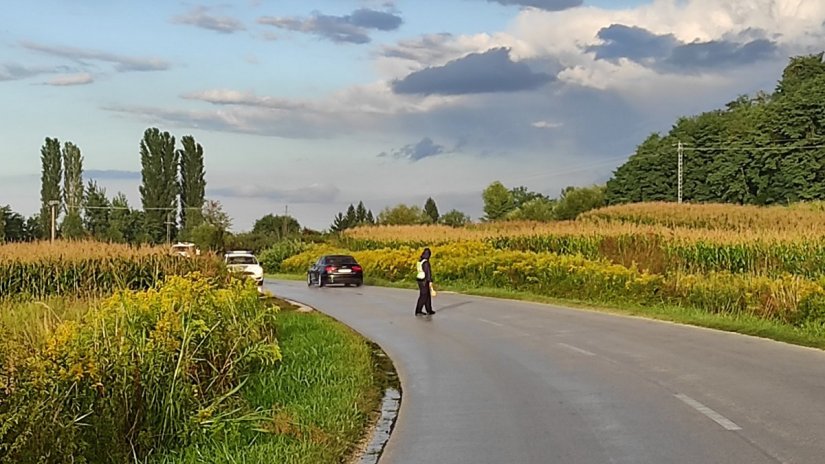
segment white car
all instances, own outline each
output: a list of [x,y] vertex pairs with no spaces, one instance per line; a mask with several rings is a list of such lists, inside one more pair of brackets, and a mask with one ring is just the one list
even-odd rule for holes
[[171,246],[171,253],[180,256],[190,258],[194,256],[199,256],[201,253],[194,243],[188,242],[179,242]]
[[259,291],[262,291],[264,276],[264,272],[262,267],[256,257],[250,251],[232,251],[225,254],[225,263],[230,271],[240,273],[254,280],[258,286]]

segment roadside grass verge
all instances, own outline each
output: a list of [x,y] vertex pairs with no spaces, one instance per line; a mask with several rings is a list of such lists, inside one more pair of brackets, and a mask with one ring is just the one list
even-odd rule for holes
[[318,312],[302,313],[281,301],[282,312],[278,315],[278,339],[283,357],[281,364],[276,369],[252,375],[245,388],[244,396],[249,406],[260,411],[258,420],[206,442],[153,459],[151,463],[174,464],[213,463],[218,464],[255,463],[315,464],[347,462],[351,458],[378,406],[383,392],[369,342],[345,326]]
[[[700,309],[670,305],[657,305],[649,306],[611,301],[589,301],[553,298],[538,294],[504,289],[471,287],[454,284],[435,284],[438,291],[452,291],[470,295],[542,303],[577,309],[648,318],[720,330],[771,339],[777,341],[821,349],[825,350],[825,324],[811,324],[798,326],[744,314],[735,315],[710,313]],[[392,288],[415,289],[415,283],[406,281],[396,282],[367,277],[364,284]],[[304,280],[302,275],[278,274],[269,277],[284,280]]]

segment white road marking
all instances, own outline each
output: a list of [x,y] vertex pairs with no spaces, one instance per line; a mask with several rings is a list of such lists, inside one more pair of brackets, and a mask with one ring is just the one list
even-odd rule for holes
[[492,321],[480,318],[479,319],[479,320],[488,324],[494,325],[500,327],[504,327],[504,324],[499,323]]
[[596,354],[591,352],[571,345],[564,343],[557,343],[557,345],[565,348],[572,351],[588,356],[596,356]]
[[676,394],[675,396],[679,399],[714,421],[727,430],[732,431],[741,430],[740,426],[725,417],[712,409],[684,394]]

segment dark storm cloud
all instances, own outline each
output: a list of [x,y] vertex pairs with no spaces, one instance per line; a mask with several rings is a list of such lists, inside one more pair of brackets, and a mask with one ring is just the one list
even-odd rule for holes
[[364,8],[354,11],[349,17],[349,21],[354,25],[369,29],[374,29],[384,31],[392,31],[398,29],[401,25],[403,21],[401,17],[391,13]]
[[398,159],[407,159],[414,162],[427,158],[447,153],[447,150],[441,145],[435,144],[431,138],[425,136],[422,140],[415,144],[410,144],[389,153],[385,152],[381,153],[378,157],[392,157]]
[[365,44],[371,41],[370,30],[389,31],[398,29],[403,22],[402,18],[392,13],[366,8],[361,8],[348,15],[340,16],[327,15],[316,13],[307,18],[291,17],[262,17],[257,21],[261,24],[269,25],[288,30],[316,35],[337,43]]
[[671,34],[663,35],[658,35],[646,29],[618,24],[614,24],[608,27],[601,29],[597,35],[603,42],[603,44],[586,48],[588,52],[594,52],[596,59],[611,60],[622,58],[627,58],[635,61],[639,61],[650,58],[662,58],[668,56],[681,42]]
[[525,7],[530,7],[550,11],[560,11],[580,6],[583,4],[583,0],[487,0],[490,2],[495,2],[506,6],[513,5]]
[[[597,59],[612,61],[624,58],[659,70],[676,71],[685,71],[726,68],[755,63],[775,56],[778,48],[775,42],[764,38],[751,39],[744,42],[733,40],[722,40],[686,43],[679,40],[672,34],[656,34],[646,29],[618,24],[614,24],[600,30],[597,36],[603,44],[587,47],[586,51],[594,53]],[[749,36],[742,34],[742,39]]]
[[553,80],[553,76],[545,73],[536,73],[525,63],[511,61],[510,50],[506,48],[495,48],[483,53],[475,53],[450,62],[443,66],[433,67],[418,71],[392,83],[393,91],[398,94],[453,95],[506,92],[511,92],[536,89]]
[[716,68],[752,64],[775,56],[778,50],[777,44],[767,39],[759,39],[744,44],[722,41],[698,42],[682,45],[674,49],[671,55],[665,62],[669,66],[679,69],[708,68]]

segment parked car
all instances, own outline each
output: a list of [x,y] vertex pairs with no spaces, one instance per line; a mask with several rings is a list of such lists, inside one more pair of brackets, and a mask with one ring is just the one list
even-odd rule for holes
[[319,258],[309,269],[307,273],[307,286],[317,285],[321,287],[332,284],[342,284],[346,286],[354,285],[358,287],[363,284],[363,269],[353,256],[347,255],[326,255]]
[[178,242],[171,246],[170,252],[175,255],[190,258],[190,257],[199,256],[201,253],[195,244],[190,242]]
[[260,292],[262,290],[264,275],[263,269],[256,257],[249,251],[235,250],[237,251],[231,251],[225,254],[225,263],[230,271],[240,273],[254,280],[258,286]]

